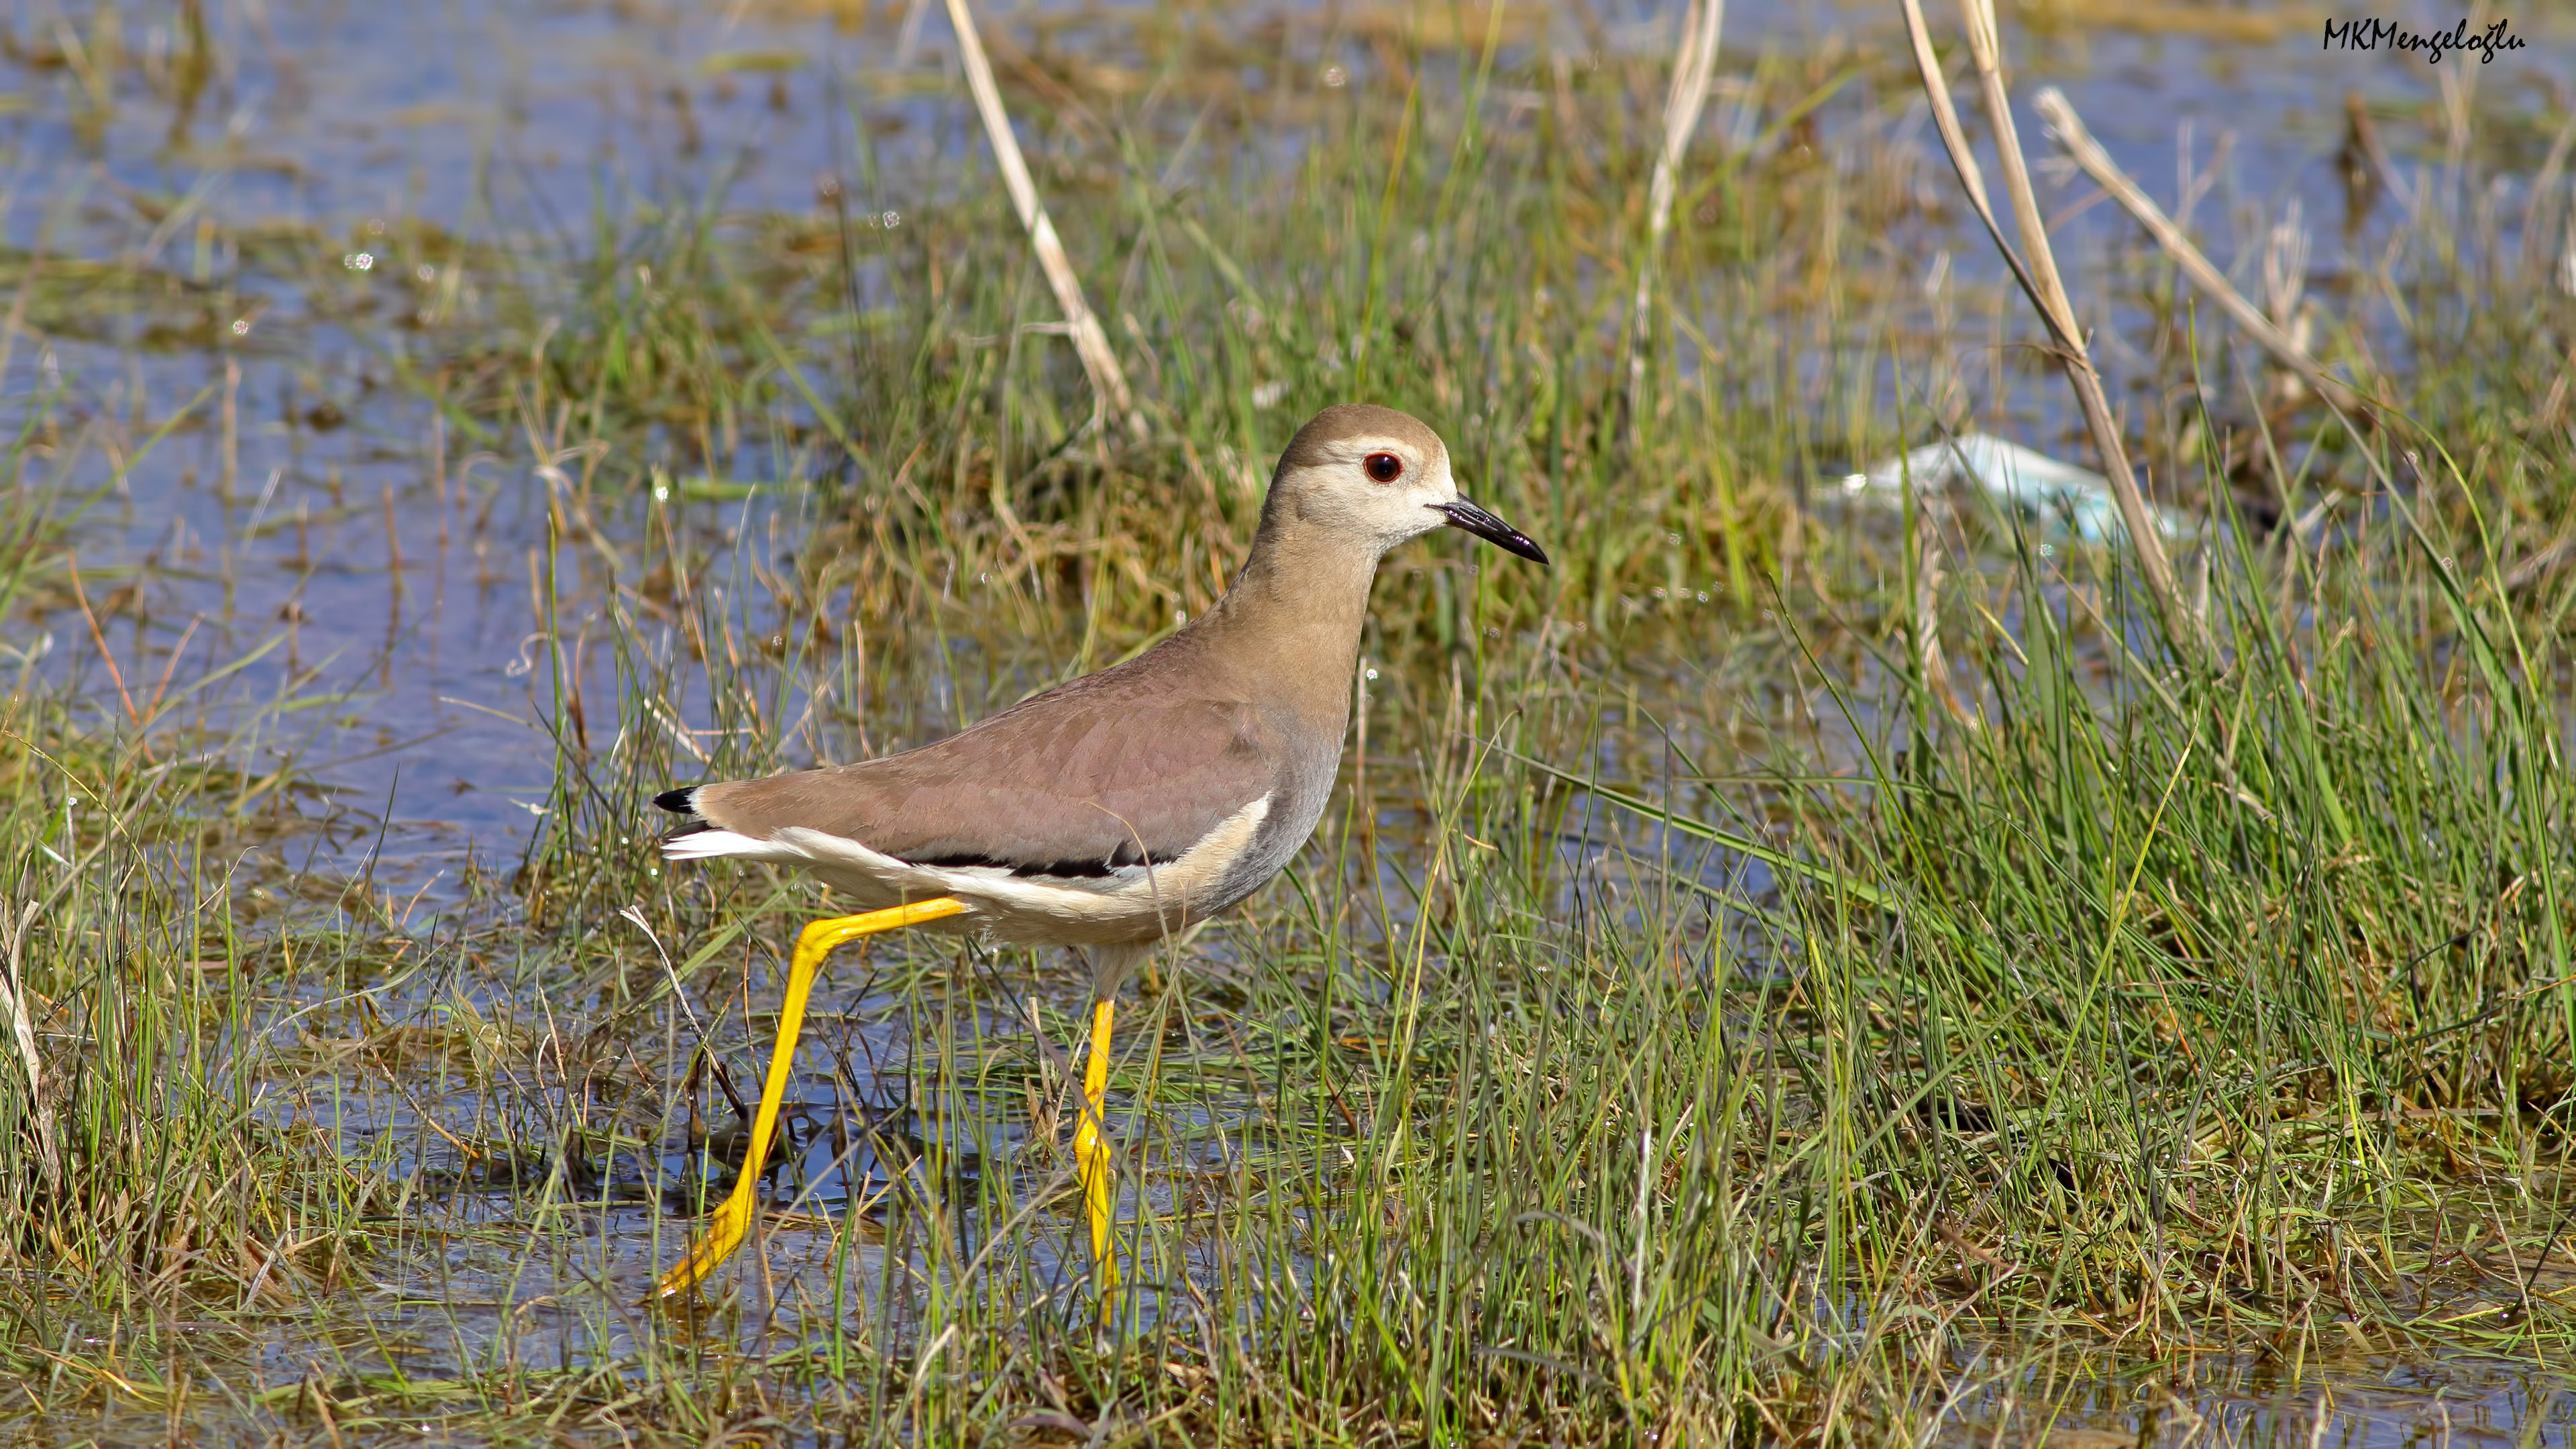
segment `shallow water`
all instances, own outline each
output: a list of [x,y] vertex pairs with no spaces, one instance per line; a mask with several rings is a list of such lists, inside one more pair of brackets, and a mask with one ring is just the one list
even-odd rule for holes
[[[2427,1449],[2451,1445],[2576,1443],[2576,1388],[2560,1373],[2535,1373],[2532,1365],[2485,1359],[2361,1360],[2298,1367],[2217,1357],[2145,1369],[2059,1397],[2026,1377],[1985,1384],[1966,1393],[1940,1443],[2056,1445],[2061,1449],[2244,1444],[2331,1446],[2338,1449]],[[1977,1368],[1970,1366],[1962,1379],[1973,1383]]]

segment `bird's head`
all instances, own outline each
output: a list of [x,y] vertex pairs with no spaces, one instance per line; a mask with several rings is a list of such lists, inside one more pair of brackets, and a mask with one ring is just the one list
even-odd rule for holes
[[1366,542],[1379,554],[1441,526],[1455,527],[1544,566],[1548,558],[1536,542],[1458,492],[1445,445],[1432,429],[1403,412],[1367,404],[1343,404],[1324,409],[1299,430],[1281,457],[1264,510],[1265,527],[1276,517]]

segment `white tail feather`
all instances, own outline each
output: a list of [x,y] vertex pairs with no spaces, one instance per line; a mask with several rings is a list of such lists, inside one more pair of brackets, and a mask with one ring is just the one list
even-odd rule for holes
[[725,830],[703,830],[677,835],[662,842],[662,853],[667,860],[686,860],[730,857],[789,862],[800,861],[806,858],[803,852],[768,841]]

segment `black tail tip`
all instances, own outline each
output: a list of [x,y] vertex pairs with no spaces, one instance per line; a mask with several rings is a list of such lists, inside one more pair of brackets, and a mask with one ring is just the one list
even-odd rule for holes
[[663,792],[654,797],[654,804],[662,810],[678,814],[694,814],[692,800],[697,787],[684,787]]

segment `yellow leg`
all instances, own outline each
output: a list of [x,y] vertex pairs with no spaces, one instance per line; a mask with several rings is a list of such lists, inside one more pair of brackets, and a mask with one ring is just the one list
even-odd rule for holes
[[1117,1290],[1118,1272],[1111,1239],[1116,1197],[1111,1151],[1105,1135],[1105,1090],[1109,1060],[1114,1002],[1104,997],[1094,1003],[1091,1038],[1074,1146],[1087,1208],[1093,1258],[1103,1314],[1108,1314]]
[[855,939],[960,914],[968,908],[955,898],[943,898],[846,917],[816,921],[802,928],[793,954],[780,1023],[746,1155],[732,1193],[711,1218],[706,1231],[687,1258],[660,1278],[655,1295],[657,1299],[684,1292],[707,1277],[734,1252],[747,1234],[755,1213],[762,1170],[791,1072],[792,1056],[810,989],[822,963],[834,949]]

